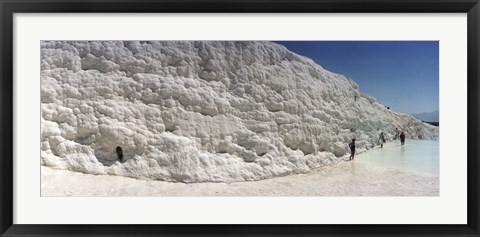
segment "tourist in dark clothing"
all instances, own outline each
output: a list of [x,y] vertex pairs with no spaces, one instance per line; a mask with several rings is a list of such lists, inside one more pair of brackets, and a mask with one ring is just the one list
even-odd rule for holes
[[354,158],[356,146],[355,142],[355,138],[354,140],[353,138],[351,143],[349,143],[349,147],[351,151],[351,157],[350,155],[349,160],[353,160]]
[[401,145],[404,145],[405,143],[405,136],[404,132],[401,132],[400,137]]

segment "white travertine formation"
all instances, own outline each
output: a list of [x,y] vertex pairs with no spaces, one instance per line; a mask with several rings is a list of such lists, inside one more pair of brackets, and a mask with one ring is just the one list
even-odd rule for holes
[[[354,137],[357,141],[357,151],[362,152],[376,145],[381,131],[391,140],[396,128],[404,131],[409,139],[438,139],[438,128],[421,122],[412,116],[391,111],[371,97],[360,92],[357,84],[349,78],[327,71],[309,59],[292,53],[284,47],[271,42],[150,41],[146,42],[120,41],[43,41],[41,45],[41,124],[42,128],[41,153],[42,165],[86,173],[119,175],[142,179],[188,182],[224,182],[265,179],[271,177],[307,172],[313,168],[336,161],[341,157],[350,153],[347,144]],[[124,161],[120,163],[115,150],[118,145],[123,149]]]

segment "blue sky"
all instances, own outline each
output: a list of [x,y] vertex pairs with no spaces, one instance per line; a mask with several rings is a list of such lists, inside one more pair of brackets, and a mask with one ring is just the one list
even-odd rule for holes
[[354,80],[359,86],[361,91],[374,97],[381,103],[395,111],[406,113],[418,113],[435,111],[439,109],[439,68],[438,41],[277,41],[277,43],[284,45],[291,51],[310,58],[327,70],[344,75]]

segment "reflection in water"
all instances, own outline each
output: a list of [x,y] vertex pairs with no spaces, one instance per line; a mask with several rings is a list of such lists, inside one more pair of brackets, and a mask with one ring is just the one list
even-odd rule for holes
[[356,174],[355,163],[357,162],[352,161],[354,162],[350,162],[350,170],[349,168],[351,176],[354,180]]
[[401,166],[404,167],[407,165],[405,161],[405,146],[401,146],[400,151],[400,158]]

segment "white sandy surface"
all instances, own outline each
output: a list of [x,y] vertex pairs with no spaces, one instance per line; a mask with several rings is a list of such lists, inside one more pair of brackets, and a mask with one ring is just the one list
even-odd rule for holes
[[[367,152],[356,156],[355,161],[343,161],[331,166],[319,168],[305,174],[299,174],[251,182],[215,183],[178,183],[159,181],[147,181],[117,176],[103,175],[94,175],[55,169],[42,166],[42,196],[439,196],[439,179],[438,174],[423,173],[397,167],[385,166],[368,160],[376,152]],[[385,148],[393,152],[400,151],[401,147],[394,144],[386,144]]]

